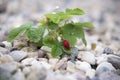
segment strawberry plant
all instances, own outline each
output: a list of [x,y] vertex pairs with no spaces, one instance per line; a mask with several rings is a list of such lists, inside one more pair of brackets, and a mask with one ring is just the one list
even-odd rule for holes
[[[24,24],[19,27],[12,30],[10,32],[8,36],[8,41],[12,41],[17,38],[22,34],[24,33],[24,34],[29,41],[34,43],[39,45],[36,46],[47,46],[51,48],[51,55],[54,57],[58,57],[64,53],[69,54],[73,53],[71,49],[75,46],[77,39],[77,38],[81,38],[84,44],[87,45],[85,38],[84,32],[84,28],[93,28],[94,26],[89,22],[75,22],[71,20],[71,17],[76,16],[82,15],[85,14],[84,11],[78,8],[74,8],[76,9],[67,9],[63,12],[55,12],[47,14],[45,14],[44,18],[40,20],[39,21],[40,25],[36,27],[33,27],[33,23],[31,22],[27,22],[29,23]],[[47,35],[44,35],[45,31],[48,31]]]

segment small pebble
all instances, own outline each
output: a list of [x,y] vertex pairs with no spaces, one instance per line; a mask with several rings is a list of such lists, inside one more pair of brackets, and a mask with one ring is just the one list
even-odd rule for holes
[[120,69],[120,57],[115,55],[109,55],[107,59],[107,61],[111,63],[116,69]]
[[85,72],[90,69],[91,69],[91,68],[90,64],[84,61],[85,62],[76,61],[76,68],[80,70]]
[[109,71],[105,72],[99,75],[99,79],[102,80],[120,80],[120,75],[119,75],[116,73],[112,71]]
[[96,57],[97,62],[95,63],[99,64],[103,62],[106,62],[107,60],[107,54],[103,54],[98,57]]
[[82,51],[80,53],[79,51],[78,58],[80,59],[94,65],[96,61],[95,58],[94,54],[90,52]]
[[67,63],[67,68],[66,69],[67,71],[72,73],[77,71],[76,68],[75,64],[73,62],[69,61]]
[[43,58],[45,54],[44,53],[42,50],[38,50],[38,58]]
[[107,62],[103,62],[97,66],[96,70],[96,74],[102,74],[104,72],[115,70],[116,70],[112,65],[111,63]]
[[79,52],[77,48],[75,47],[73,48],[72,49],[72,53],[70,57],[71,61],[75,63],[75,59],[77,56]]
[[6,45],[4,46],[9,48],[13,46],[12,45],[11,43],[7,41],[4,41],[2,43]]
[[0,61],[2,64],[9,63],[13,61],[14,61],[12,57],[8,55],[3,55],[5,56],[0,57]]
[[106,47],[103,52],[103,53],[108,54],[114,54],[113,50],[108,47]]
[[50,48],[46,46],[42,46],[41,49],[42,50],[47,52],[51,52],[51,48]]
[[0,46],[0,51],[4,56],[4,54],[8,54],[9,52],[9,50],[5,48],[1,47]]
[[27,57],[27,53],[23,51],[14,51],[9,53],[12,58],[16,61],[18,62],[26,58]]
[[91,80],[95,75],[95,70],[94,69],[90,69],[86,71],[86,76],[88,76]]
[[62,58],[62,59],[58,61],[58,59],[55,59],[53,63],[54,63],[55,67],[55,70],[59,69],[60,70],[65,70],[67,66],[67,58]]
[[4,43],[0,43],[0,47],[1,47],[5,48],[5,44]]

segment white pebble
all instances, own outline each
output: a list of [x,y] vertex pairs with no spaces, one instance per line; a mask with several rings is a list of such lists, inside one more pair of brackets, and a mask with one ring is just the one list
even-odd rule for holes
[[85,62],[83,62],[77,61],[76,64],[76,68],[82,71],[86,72],[87,70],[91,69],[91,67],[89,63]]
[[79,52],[79,53],[78,57],[79,55],[79,59],[81,55],[81,60],[82,60],[94,65],[95,63],[95,57],[93,53],[89,52]]
[[90,69],[86,71],[86,76],[88,76],[91,80],[95,75],[95,70],[94,69]]
[[49,52],[51,52],[51,48],[50,48],[46,46],[43,46],[42,45],[41,50]]
[[25,67],[24,69],[23,67],[23,71],[24,75],[28,75],[30,72],[31,71],[29,67]]
[[105,54],[100,55],[102,56],[96,57],[97,63],[98,64],[103,63],[101,62],[106,62],[107,60],[107,55]]
[[8,48],[12,47],[12,44],[11,43],[7,41],[4,41],[1,43],[5,44],[5,47],[10,47]]
[[68,61],[67,64],[67,68],[66,69],[67,71],[73,73],[71,72],[76,72],[76,69],[75,64],[70,61]]
[[21,61],[22,65],[25,65],[23,66],[27,65],[31,65],[31,62],[35,60],[34,58],[27,58]]
[[4,55],[0,57],[0,62],[6,64],[4,63],[8,63],[14,61],[12,57],[8,55]]
[[55,65],[58,61],[58,59],[56,58],[51,58],[50,60],[49,58],[49,62],[51,65]]

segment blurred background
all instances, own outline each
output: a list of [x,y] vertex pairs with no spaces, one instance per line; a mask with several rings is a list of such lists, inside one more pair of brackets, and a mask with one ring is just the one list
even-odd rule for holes
[[33,21],[36,25],[37,20],[39,20],[43,14],[58,10],[62,11],[66,9],[67,8],[79,8],[83,9],[86,13],[86,14],[78,19],[76,20],[83,21],[87,21],[91,22],[95,25],[95,29],[86,31],[88,32],[86,39],[87,38],[88,38],[87,41],[90,42],[96,42],[96,43],[100,42],[105,45],[109,46],[115,50],[120,50],[120,45],[119,47],[120,41],[120,4],[120,0],[0,0],[0,41],[6,40],[6,37],[10,29],[14,27],[18,26],[24,23],[29,21]]

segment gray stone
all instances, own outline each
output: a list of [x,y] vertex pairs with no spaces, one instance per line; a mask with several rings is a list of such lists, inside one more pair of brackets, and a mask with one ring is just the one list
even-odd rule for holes
[[5,44],[1,43],[0,42],[0,47],[5,47]]
[[14,52],[10,52],[10,56],[16,61],[18,62],[26,58],[27,57],[27,53],[23,51],[12,51]]
[[7,4],[8,0],[1,0],[3,1],[0,0],[0,13],[2,13],[6,11]]
[[42,50],[38,50],[37,55],[38,53],[38,58],[42,58],[46,55],[45,54]]
[[10,80],[10,79],[12,76],[17,70],[17,68],[16,63],[9,63],[5,64],[1,64],[0,67],[0,80]]
[[3,55],[0,51],[0,57],[4,56]]
[[32,66],[31,69],[31,71],[27,77],[27,80],[45,80],[45,79],[47,75],[47,70],[45,68],[41,67],[38,68],[34,66]]
[[9,50],[5,48],[1,47],[0,48],[0,52],[3,54],[8,54],[9,52]]
[[95,75],[95,70],[94,69],[90,69],[86,71],[86,76],[90,78],[91,80]]
[[24,74],[20,71],[22,70],[18,70],[10,79],[11,80],[26,80]]
[[10,73],[5,70],[1,70],[0,68],[0,80],[9,80],[10,78],[11,77],[12,77],[11,73]]
[[105,54],[103,54],[97,57],[96,58],[97,62],[95,63],[99,64],[103,62],[107,62],[107,56],[109,55]]
[[47,76],[47,72],[45,68],[41,68],[39,71],[38,76],[38,80],[45,80],[46,76]]
[[103,53],[108,54],[113,54],[114,53],[113,50],[108,47],[106,47],[103,52]]
[[120,57],[115,55],[109,55],[107,59],[107,61],[111,63],[116,69],[120,69]]
[[12,1],[11,3],[11,0],[7,6],[7,11],[9,14],[18,13],[20,8],[19,9],[20,5],[19,7],[20,3],[19,5],[20,2],[16,0]]
[[118,75],[114,72],[110,71],[106,71],[108,72],[105,72],[100,75],[99,74],[99,79],[102,80],[120,80],[120,75]]
[[98,75],[104,72],[115,70],[116,70],[112,65],[111,63],[106,62],[102,62],[101,65],[100,63],[96,69],[96,74],[98,74]]
[[26,77],[27,76],[31,73],[29,72],[31,72],[30,67],[24,67],[22,71]]
[[[5,35],[5,31],[0,31],[0,42],[1,42],[7,39],[7,36]],[[1,15],[0,17],[1,18]],[[0,20],[1,22],[1,19]],[[1,26],[0,25],[0,27],[1,27]]]
[[70,57],[72,62],[74,62],[76,57],[77,57],[78,53],[79,53],[78,48],[74,47],[73,49],[72,47],[72,53]]
[[11,62],[11,63],[2,64],[0,65],[0,69],[3,69],[7,71],[12,73],[14,71],[17,69],[17,66],[15,62]]

